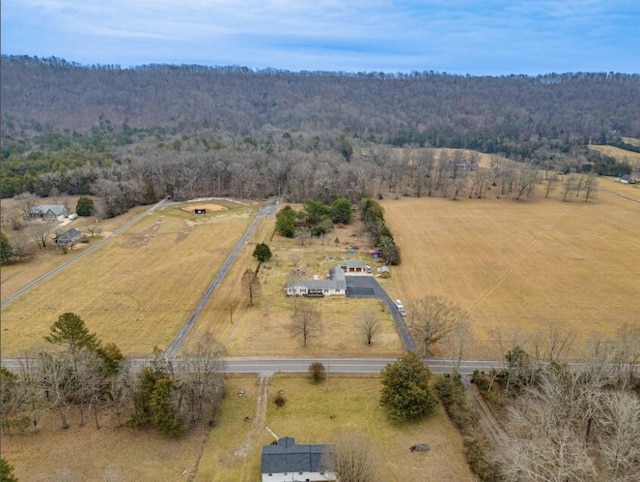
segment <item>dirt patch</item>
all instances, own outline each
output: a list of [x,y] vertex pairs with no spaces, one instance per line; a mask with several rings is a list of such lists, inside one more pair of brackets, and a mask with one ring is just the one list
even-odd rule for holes
[[206,214],[213,212],[217,212],[227,210],[228,208],[217,204],[209,203],[197,203],[199,204],[188,205],[182,206],[180,209],[186,212],[194,214],[196,213],[196,210],[204,210]]
[[195,226],[191,223],[185,223],[184,227],[177,233],[175,239],[174,238],[174,243],[179,243],[186,239],[186,238],[193,229],[194,227]]
[[157,233],[163,223],[163,219],[162,217],[151,226],[145,230],[139,233],[133,234],[125,234],[120,244],[121,247],[131,249],[138,248],[148,243]]
[[267,412],[268,394],[268,387],[270,383],[270,377],[260,376],[258,379],[259,388],[257,402],[256,416],[253,422],[253,430],[247,438],[244,443],[234,454],[237,457],[245,457],[249,451],[254,448],[265,425]]

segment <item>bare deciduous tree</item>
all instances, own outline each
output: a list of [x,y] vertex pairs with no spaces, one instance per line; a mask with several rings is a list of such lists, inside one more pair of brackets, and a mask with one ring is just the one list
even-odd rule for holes
[[338,480],[342,482],[376,482],[380,480],[378,459],[375,454],[370,441],[365,435],[354,431],[345,431],[338,434],[331,448],[323,456],[323,464],[327,470],[333,472]]
[[359,320],[359,329],[367,345],[372,345],[374,339],[381,329],[380,322],[378,315],[373,308],[366,308],[359,312],[358,316]]
[[54,225],[53,223],[43,222],[33,222],[26,228],[31,238],[38,244],[41,249],[46,247],[46,243],[53,231]]
[[290,330],[293,336],[299,339],[305,348],[311,339],[319,336],[322,331],[322,320],[320,312],[309,302],[300,302],[295,304],[295,311],[293,315],[293,320],[290,326]]
[[593,195],[597,190],[598,179],[595,173],[590,173],[587,178],[584,186],[585,192],[585,202],[587,202]]
[[187,420],[191,423],[201,420],[206,407],[212,421],[216,413],[224,391],[224,382],[222,376],[223,363],[221,357],[224,353],[224,347],[216,342],[204,344],[198,343],[195,350],[183,354],[183,369],[177,376],[183,403],[181,407],[186,413]]
[[256,273],[251,269],[247,269],[244,273],[242,277],[242,283],[248,298],[249,306],[253,306],[254,302],[257,298],[259,294],[260,290],[260,282]]
[[14,198],[19,208],[20,213],[24,221],[28,222],[31,217],[31,213],[32,209],[36,206],[38,201],[38,197],[34,194],[28,192],[24,192],[17,195]]
[[58,410],[61,418],[61,425],[64,430],[70,427],[67,421],[67,413],[77,389],[77,381],[75,376],[72,362],[67,356],[60,354],[53,355],[48,353],[41,353],[39,362],[41,386],[45,393],[49,406]]
[[409,323],[410,329],[414,337],[423,345],[425,357],[431,355],[430,349],[433,344],[437,343],[450,336],[463,324],[467,322],[468,316],[464,311],[444,297],[440,296],[430,296],[417,300],[410,309]]
[[291,253],[289,256],[289,260],[291,263],[291,265],[296,268],[300,260],[300,256],[295,253]]

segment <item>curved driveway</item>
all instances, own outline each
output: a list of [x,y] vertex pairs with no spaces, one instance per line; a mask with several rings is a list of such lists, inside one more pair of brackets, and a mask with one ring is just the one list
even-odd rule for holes
[[408,328],[404,319],[400,314],[396,305],[374,277],[366,275],[346,275],[347,291],[347,296],[355,298],[376,298],[384,301],[387,305],[392,315],[399,336],[406,351],[418,352],[414,341],[410,335]]

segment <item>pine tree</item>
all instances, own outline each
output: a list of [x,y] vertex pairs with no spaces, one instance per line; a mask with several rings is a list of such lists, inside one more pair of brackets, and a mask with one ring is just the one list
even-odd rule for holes
[[417,419],[428,415],[435,409],[436,400],[429,386],[430,371],[420,358],[415,353],[409,352],[393,364],[388,365],[383,371],[383,386],[381,402],[387,409],[390,418],[400,422]]

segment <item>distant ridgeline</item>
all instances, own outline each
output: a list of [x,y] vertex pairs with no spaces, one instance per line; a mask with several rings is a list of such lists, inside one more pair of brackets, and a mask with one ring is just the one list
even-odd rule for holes
[[[124,182],[141,184],[135,188],[145,196],[135,195],[126,204],[153,200],[162,194],[223,193],[248,196],[287,195],[302,202],[310,196],[330,203],[346,181],[350,199],[356,201],[359,194],[377,195],[351,172],[339,172],[339,165],[362,162],[385,164],[386,154],[363,158],[365,151],[384,146],[442,147],[470,149],[564,170],[588,168],[600,173],[621,174],[632,168],[587,147],[590,143],[609,144],[635,152],[640,148],[624,141],[623,137],[640,138],[640,74],[571,73],[534,76],[464,76],[433,72],[394,73],[294,72],[270,69],[252,70],[245,67],[212,67],[192,65],[150,65],[128,68],[112,65],[84,66],[56,58],[1,56],[2,148],[0,171],[2,196],[7,197],[27,190],[44,196],[52,189],[73,194],[103,194],[123,189]],[[181,164],[188,156],[192,165],[160,180],[152,170],[140,169],[139,162]],[[329,181],[318,187],[315,177],[297,173],[287,167],[294,161],[314,164],[306,170],[321,170]],[[123,169],[136,164],[138,177],[123,176]],[[118,185],[97,187],[96,181],[103,178]],[[304,181],[292,188],[296,175]]]

